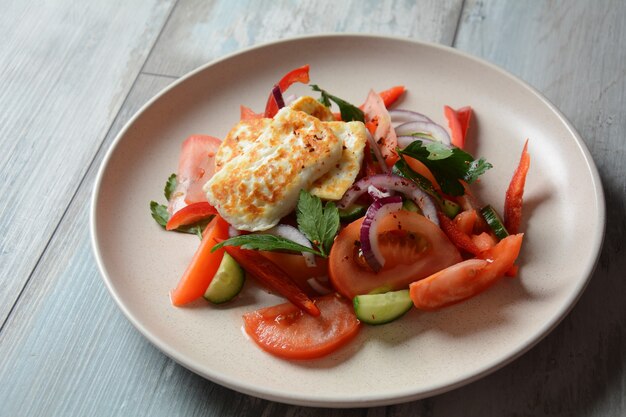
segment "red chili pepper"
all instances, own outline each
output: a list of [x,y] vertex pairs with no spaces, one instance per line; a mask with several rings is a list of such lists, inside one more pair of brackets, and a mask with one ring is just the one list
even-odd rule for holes
[[438,216],[441,228],[455,246],[474,255],[478,255],[481,251],[468,235],[459,230],[453,221],[447,217],[444,213],[439,211]]
[[456,110],[446,105],[444,108],[444,114],[448,121],[448,124],[451,131],[451,143],[459,148],[464,149],[465,141],[472,113],[472,109],[469,106]]
[[526,177],[530,164],[530,156],[527,151],[528,139],[524,146],[519,164],[513,176],[506,193],[504,208],[504,224],[507,230],[510,234],[514,234],[518,233],[521,222],[522,214],[522,210],[523,196]]
[[319,316],[320,312],[318,308],[314,303],[293,281],[290,276],[277,265],[262,255],[258,251],[252,250],[247,250],[234,246],[225,246],[224,248],[229,255],[233,257],[242,268],[257,278],[275,291],[281,294],[295,305],[313,316]]

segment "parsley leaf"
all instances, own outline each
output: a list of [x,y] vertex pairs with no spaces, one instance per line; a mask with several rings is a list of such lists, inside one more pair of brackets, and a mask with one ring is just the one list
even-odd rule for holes
[[339,228],[339,213],[334,203],[328,201],[323,208],[320,199],[301,189],[296,212],[298,227],[312,243],[320,249],[321,255],[327,257]]
[[427,166],[432,172],[444,193],[454,196],[459,196],[464,194],[464,188],[460,181],[463,180],[469,183],[473,182],[481,175],[493,166],[482,158],[476,160],[468,153],[457,147],[449,148],[442,144],[438,143],[430,143],[425,146],[421,140],[416,140],[410,144],[404,149],[397,151],[401,154],[409,156],[419,160]]
[[335,96],[329,94],[318,86],[314,84],[310,85],[313,90],[321,93],[321,96],[319,100],[324,106],[329,107],[331,106],[331,101],[335,102],[339,108],[341,115],[342,120],[346,122],[353,121],[358,121],[365,122],[364,118],[364,114],[362,110],[348,102]]
[[169,201],[173,192],[174,192],[177,185],[177,175],[175,174],[171,174],[169,178],[167,180],[164,188],[164,192],[165,198]]
[[305,190],[301,190],[296,210],[297,221],[299,230],[310,240],[317,249],[307,247],[280,236],[268,234],[250,234],[237,236],[226,240],[215,246],[212,250],[225,246],[240,246],[244,249],[275,251],[308,252],[323,257],[327,257],[339,228],[339,213],[334,203],[330,202],[323,206],[320,198],[312,195]]
[[242,249],[272,251],[277,251],[282,250],[300,253],[301,252],[309,252],[317,255],[321,255],[321,253],[314,249],[304,246],[285,238],[269,234],[249,234],[236,236],[221,242],[212,248],[212,252],[224,246],[241,246]]
[[165,227],[170,217],[169,213],[166,206],[158,203],[154,201],[151,201],[150,204],[151,215],[156,222],[163,227]]

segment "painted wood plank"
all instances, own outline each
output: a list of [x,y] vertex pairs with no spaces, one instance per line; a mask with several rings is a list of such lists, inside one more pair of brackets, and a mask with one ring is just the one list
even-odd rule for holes
[[172,7],[172,1],[149,0],[98,2],[58,1],[3,2],[0,18],[0,101],[2,108],[0,115],[0,204],[0,327],[5,320],[77,188],[122,102],[142,66]]
[[[89,250],[87,223],[88,199],[95,172],[92,166],[0,338],[0,415],[77,415],[138,416],[207,415],[368,416],[533,415],[624,415],[624,324],[619,322],[626,314],[618,295],[626,293],[620,271],[626,270],[624,251],[624,166],[624,115],[609,110],[624,108],[624,76],[618,72],[624,65],[624,51],[614,39],[623,39],[624,4],[618,3],[587,4],[567,2],[567,8],[561,3],[530,3],[533,7],[517,10],[515,3],[487,3],[467,1],[456,46],[503,66],[544,90],[553,101],[564,110],[584,136],[601,168],[609,202],[609,217],[618,226],[608,231],[607,244],[594,280],[570,316],[550,336],[523,357],[498,372],[471,385],[437,397],[396,406],[348,410],[327,410],[288,406],[241,395],[211,383],[178,366],[155,349],[124,319],[103,287]],[[130,113],[169,81],[142,75],[107,138],[107,144]],[[581,36],[603,46],[601,64],[591,68],[591,62],[579,68],[578,53],[591,55],[589,44],[581,51],[563,46],[575,27],[584,28]],[[537,53],[558,55],[556,63],[527,66],[528,53],[514,52],[514,47],[530,41]],[[572,92],[571,82],[577,87],[595,77],[600,80],[599,89],[583,86],[581,92]],[[571,73],[557,82],[559,74],[548,67],[560,64]],[[545,29],[539,25],[551,26],[544,40],[538,35]],[[74,301],[63,302],[69,294]],[[546,76],[535,75],[544,69]]]
[[249,1],[236,1],[222,0],[209,2],[201,0],[181,0],[175,10],[145,67],[146,72],[180,76],[208,62],[246,47],[289,37],[334,32],[368,33],[400,36],[451,45],[460,13],[462,0],[428,0],[416,2],[412,0],[397,0],[381,2],[373,0],[361,1],[281,1],[271,0]]

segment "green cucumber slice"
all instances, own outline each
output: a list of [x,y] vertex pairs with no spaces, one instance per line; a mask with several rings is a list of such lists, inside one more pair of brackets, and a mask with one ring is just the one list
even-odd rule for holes
[[354,204],[344,209],[339,209],[340,221],[345,222],[350,222],[364,216],[366,211],[366,207],[362,205],[358,204]]
[[225,252],[223,258],[214,277],[204,295],[206,300],[214,304],[221,304],[231,300],[241,291],[245,281],[245,272],[233,258]]
[[402,209],[408,211],[417,213],[422,214],[421,209],[417,205],[416,203],[409,199],[405,199],[402,204]]
[[493,231],[498,239],[503,239],[510,235],[509,234],[504,225],[502,220],[498,214],[492,206],[488,205],[479,210],[482,216]]
[[360,295],[353,298],[353,304],[356,315],[359,320],[364,323],[376,325],[388,323],[397,319],[402,316],[411,309],[413,303],[409,295],[409,289],[377,294]]
[[447,199],[443,199],[442,205],[442,209],[445,215],[450,218],[453,219],[461,210],[461,209],[460,205],[452,201]]

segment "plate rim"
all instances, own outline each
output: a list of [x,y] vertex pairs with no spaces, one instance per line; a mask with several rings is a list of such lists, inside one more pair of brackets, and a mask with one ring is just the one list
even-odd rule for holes
[[[293,37],[261,43],[243,48],[208,62],[185,74],[160,91],[138,109],[120,130],[109,146],[99,166],[91,193],[89,222],[91,247],[100,275],[113,299],[125,316],[138,331],[164,354],[182,366],[198,375],[215,383],[245,394],[269,400],[293,405],[337,408],[382,406],[401,403],[429,397],[453,390],[482,378],[514,361],[532,348],[556,328],[575,306],[591,279],[600,257],[606,231],[606,204],[600,175],[587,146],[572,124],[554,104],[535,88],[517,76],[486,60],[449,46],[432,42],[427,42],[401,36],[355,33],[321,33]],[[552,112],[568,131],[582,155],[591,178],[599,222],[602,226],[601,230],[595,230],[592,246],[595,254],[585,266],[583,273],[586,278],[578,282],[562,308],[539,328],[532,338],[521,344],[504,359],[496,363],[488,362],[477,372],[461,377],[454,383],[443,383],[430,389],[418,392],[408,389],[401,391],[396,391],[396,395],[369,393],[361,396],[354,396],[342,401],[334,397],[286,394],[280,391],[252,385],[219,373],[206,373],[198,370],[198,363],[188,360],[173,347],[161,340],[143,325],[122,302],[110,279],[99,248],[98,230],[96,226],[98,194],[104,177],[104,173],[117,147],[134,123],[156,102],[169,92],[196,75],[217,64],[260,49],[276,47],[285,44],[323,38],[326,39],[333,38],[344,39],[353,38],[394,41],[435,49],[444,54],[452,54],[486,67],[509,79],[532,94]]]

